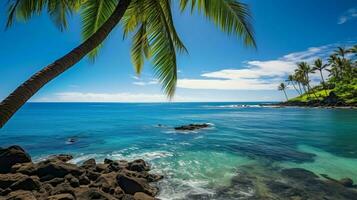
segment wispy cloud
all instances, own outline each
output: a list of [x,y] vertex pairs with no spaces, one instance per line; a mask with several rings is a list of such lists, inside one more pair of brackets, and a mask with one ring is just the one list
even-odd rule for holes
[[[132,93],[125,92],[121,93],[94,93],[74,92],[64,92],[60,93],[55,93],[54,95],[42,98],[35,99],[34,102],[160,102],[169,101],[165,95],[161,94]],[[175,96],[175,100],[180,102],[185,101],[192,101],[192,99],[180,96]]]
[[230,68],[212,72],[208,72],[201,74],[201,78],[195,79],[180,79],[177,86],[181,88],[198,89],[234,90],[275,90],[278,83],[285,80],[288,74],[292,73],[296,67],[296,63],[302,61],[311,62],[318,58],[326,58],[336,46],[338,44],[331,44],[318,47],[311,47],[304,51],[291,53],[283,56],[275,60],[264,60],[266,61],[256,60],[245,62],[243,68]]
[[357,8],[352,8],[348,10],[341,15],[338,20],[338,24],[343,24],[350,20],[351,20],[357,17]]

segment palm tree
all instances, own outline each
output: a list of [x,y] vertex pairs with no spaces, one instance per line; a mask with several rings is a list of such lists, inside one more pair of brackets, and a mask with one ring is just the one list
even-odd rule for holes
[[293,75],[289,75],[287,80],[286,81],[290,84],[291,83],[293,87],[297,92],[300,96],[301,94],[297,88],[296,89],[295,83],[296,81],[294,76]]
[[286,93],[286,89],[287,87],[284,83],[280,83],[279,87],[278,85],[278,90],[281,91],[283,91],[287,101],[288,101],[288,97]]
[[[322,72],[328,65],[329,64],[323,64],[322,59],[318,59],[316,60],[315,60],[313,69],[311,70],[316,71],[317,69],[320,73],[322,83],[323,89],[327,88],[325,86],[325,82]],[[327,93],[325,89],[325,93],[327,96]]]
[[307,87],[308,88],[308,92],[312,91],[315,97],[318,98],[315,92],[310,85],[310,79],[309,75],[310,73],[314,73],[314,72],[310,66],[307,62],[302,62],[298,63],[298,70],[299,70],[303,73],[304,77],[304,83]]
[[335,50],[335,55],[340,56],[343,58],[345,58],[345,56],[348,52],[349,54],[349,50],[343,47],[337,47],[337,50]]
[[[176,53],[186,50],[175,30],[171,10],[173,1],[169,0],[64,0],[60,1],[50,0],[8,0],[9,6],[9,15],[7,26],[11,26],[15,19],[29,20],[34,15],[38,15],[46,11],[61,30],[66,29],[68,15],[75,12],[81,12],[82,22],[82,30],[84,42],[65,55],[44,68],[28,79],[0,103],[0,128],[4,125],[18,109],[42,87],[77,63],[88,54],[93,61],[103,42],[115,27],[122,23],[125,37],[132,36],[131,56],[136,72],[140,73],[145,59],[152,61],[155,74],[159,80],[165,93],[172,99],[175,92],[177,77]],[[250,22],[250,12],[247,5],[235,0],[216,0],[212,1],[179,0],[181,12],[189,8],[193,11],[195,9],[202,13],[223,31],[241,38],[246,46],[256,46]]]

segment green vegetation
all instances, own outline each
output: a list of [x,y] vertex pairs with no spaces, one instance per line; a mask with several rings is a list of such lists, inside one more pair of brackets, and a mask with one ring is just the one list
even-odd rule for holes
[[[287,80],[288,86],[282,88],[282,82],[277,89],[284,91],[286,97],[285,89],[291,85],[297,93],[297,97],[287,100],[289,102],[298,102],[323,101],[333,92],[336,96],[346,104],[357,105],[357,45],[347,49],[339,47],[327,60],[325,64],[321,58],[317,59],[311,64],[304,62],[297,63],[297,68],[293,74],[289,75]],[[315,87],[311,87],[310,82],[311,82],[310,77],[312,73],[319,73],[321,83]],[[326,70],[328,74],[327,80],[323,75]]]
[[[0,128],[9,120],[16,111],[42,87],[73,66],[87,55],[93,60],[106,39],[114,28],[122,26],[125,38],[131,37],[132,41],[131,56],[135,71],[140,74],[145,60],[151,62],[156,76],[162,85],[163,90],[170,99],[174,96],[177,79],[177,67],[176,54],[187,51],[176,32],[172,16],[172,8],[179,8],[182,12],[188,9],[192,12],[196,11],[202,14],[224,32],[237,37],[247,46],[256,46],[250,21],[250,12],[247,5],[237,0],[216,0],[212,1],[196,0],[182,0],[178,1],[164,0],[52,0],[8,0],[8,18],[7,27],[11,26],[14,20],[21,20],[26,21],[33,17],[47,12],[51,19],[60,30],[65,30],[67,26],[67,18],[74,13],[80,13],[82,20],[82,34],[84,42],[62,57],[42,69],[31,77],[0,103]],[[173,6],[172,3],[178,3],[178,6]]]

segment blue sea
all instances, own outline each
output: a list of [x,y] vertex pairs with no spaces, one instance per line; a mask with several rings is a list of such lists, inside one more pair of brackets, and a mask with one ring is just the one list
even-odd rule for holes
[[[229,185],[241,167],[248,166],[259,166],[263,169],[271,167],[288,168],[295,167],[304,168],[319,174],[326,174],[335,179],[348,177],[357,182],[357,109],[287,108],[260,106],[256,103],[93,103],[27,103],[9,122],[0,132],[0,147],[16,144],[21,145],[29,152],[36,162],[52,154],[67,153],[74,155],[73,163],[80,163],[90,158],[94,158],[101,162],[104,158],[133,160],[141,157],[151,164],[153,172],[163,174],[166,178],[158,183],[160,190],[159,199],[185,199],[193,195],[213,195],[221,188]],[[210,123],[210,128],[189,132],[174,131],[174,127],[191,123]]]

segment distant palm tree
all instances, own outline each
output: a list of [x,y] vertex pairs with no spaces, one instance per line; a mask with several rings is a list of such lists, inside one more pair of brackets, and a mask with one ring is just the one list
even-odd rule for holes
[[279,87],[278,85],[278,90],[281,91],[283,91],[287,101],[288,101],[288,97],[286,93],[286,89],[287,87],[284,83],[280,83]]
[[340,57],[345,58],[345,55],[349,53],[349,49],[347,49],[343,47],[337,47],[337,50],[335,50],[335,55],[342,56]]
[[310,65],[306,62],[302,62],[298,63],[298,70],[302,72],[304,75],[304,82],[306,85],[308,89],[308,92],[312,91],[315,97],[318,98],[315,92],[312,88],[310,84],[310,78],[309,74],[314,72]]
[[[328,64],[323,64],[322,59],[318,59],[316,60],[315,60],[313,69],[311,70],[316,71],[317,69],[320,73],[322,83],[323,89],[327,88],[325,86],[325,82],[322,71],[327,67],[328,67]],[[325,93],[327,96],[327,93],[325,89]]]
[[296,90],[299,95],[301,95],[301,94],[297,88],[296,89],[295,83],[296,81],[294,76],[293,75],[289,75],[287,81],[288,83],[292,85],[295,90]]
[[174,96],[177,79],[177,68],[176,53],[186,51],[175,29],[171,13],[172,2],[179,2],[181,11],[188,8],[192,11],[196,9],[203,14],[223,31],[242,39],[245,45],[256,47],[250,22],[250,11],[246,5],[237,0],[183,0],[177,1],[163,0],[58,0],[8,0],[9,9],[7,27],[11,26],[15,19],[29,20],[32,16],[41,14],[47,11],[50,17],[61,30],[67,29],[67,16],[75,12],[81,12],[82,22],[82,33],[84,42],[65,55],[38,72],[21,85],[0,103],[0,128],[4,125],[18,109],[42,87],[80,61],[87,54],[93,61],[102,44],[112,30],[122,23],[125,37],[132,36],[131,58],[137,73],[141,72],[145,58],[152,61],[155,74],[159,80],[165,93],[171,98]]

